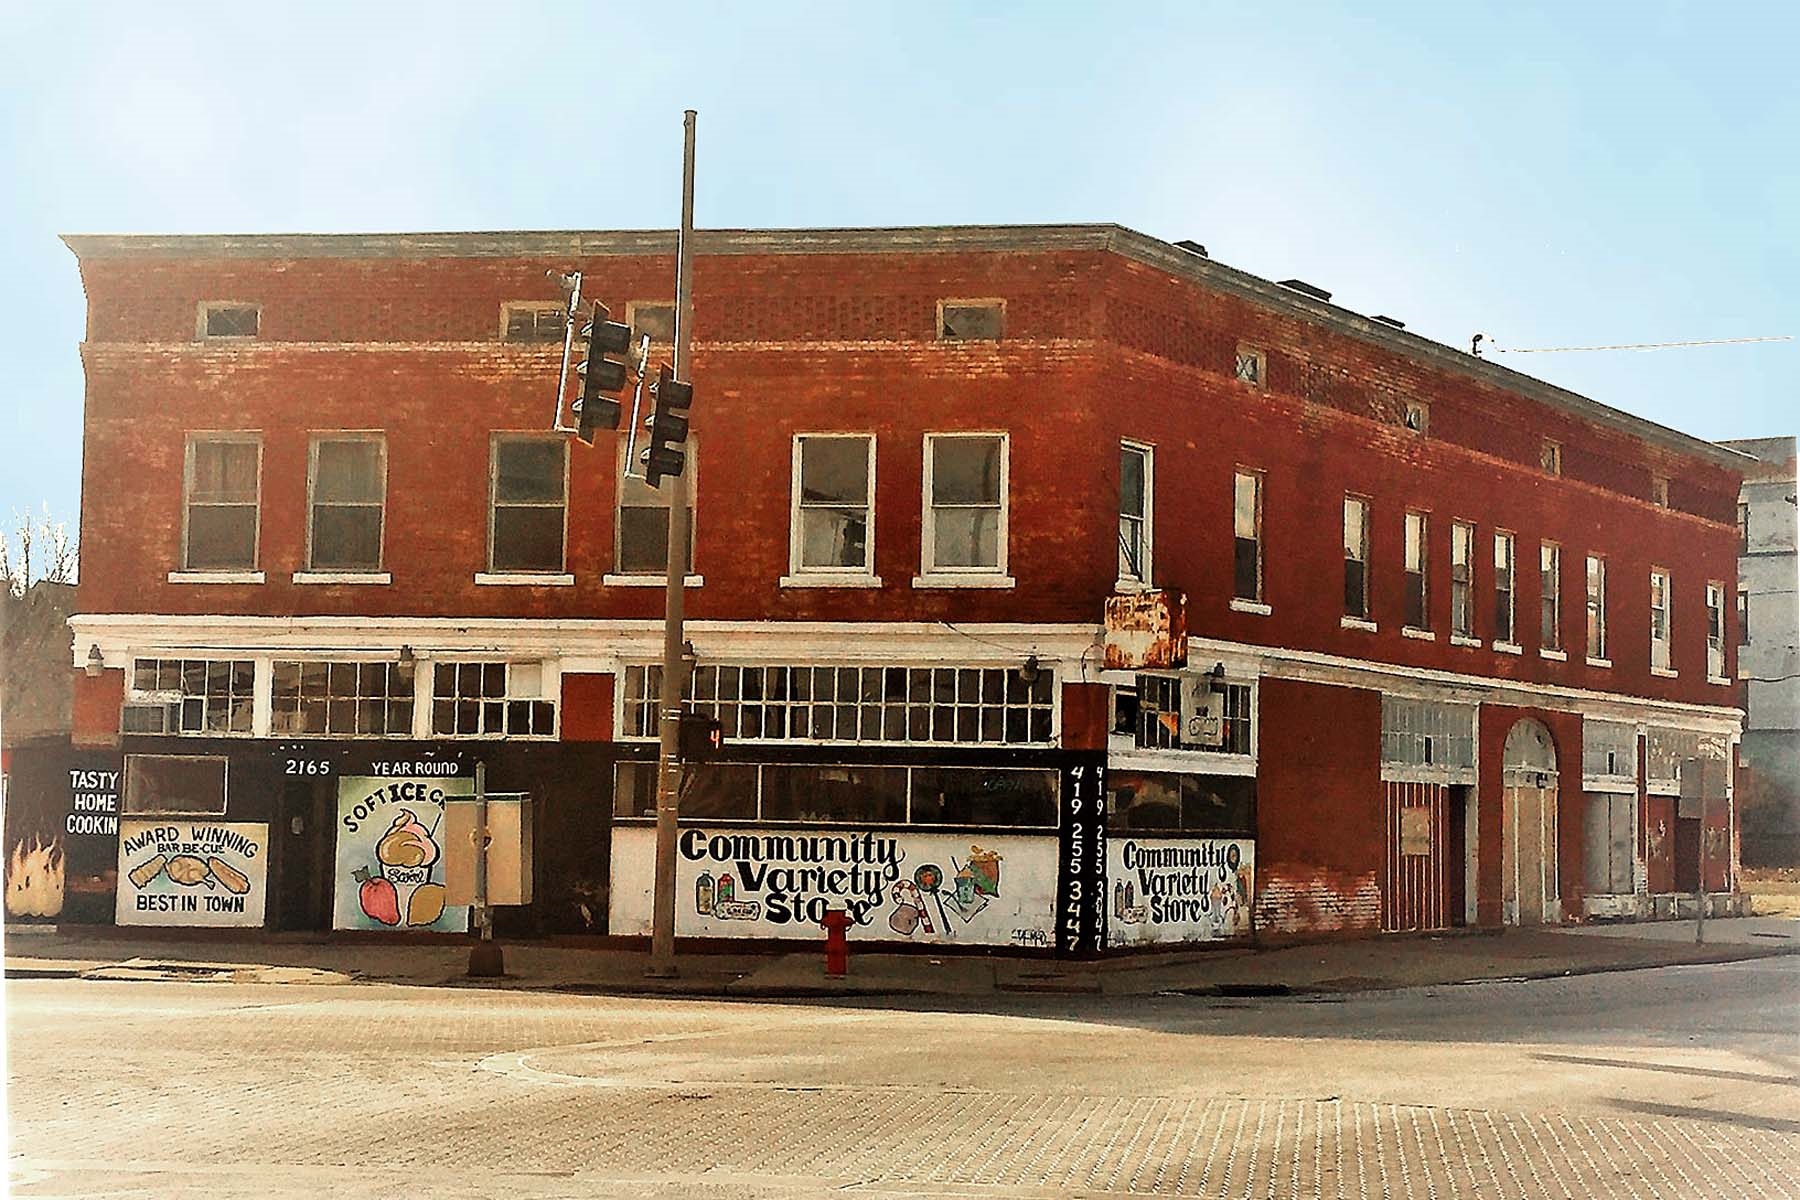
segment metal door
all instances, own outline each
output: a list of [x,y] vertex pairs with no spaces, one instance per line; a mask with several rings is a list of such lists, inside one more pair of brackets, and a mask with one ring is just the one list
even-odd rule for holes
[[284,780],[277,820],[272,824],[270,839],[276,853],[277,882],[272,909],[274,927],[285,930],[324,930],[329,922],[332,863],[331,820],[334,779],[293,778]]
[[1386,789],[1387,847],[1382,894],[1382,929],[1386,932],[1445,928],[1450,922],[1449,891],[1450,887],[1448,786],[1442,784],[1387,782]]

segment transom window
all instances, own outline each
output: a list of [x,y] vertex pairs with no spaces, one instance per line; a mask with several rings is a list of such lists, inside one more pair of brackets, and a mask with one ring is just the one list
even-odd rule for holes
[[1152,449],[1148,446],[1124,441],[1120,450],[1119,555],[1119,580],[1147,585],[1151,579],[1152,496],[1153,482]]
[[1006,569],[1008,438],[994,434],[928,434],[925,443],[925,491],[928,509],[923,538],[923,573],[1004,573]]
[[[1060,781],[1056,770],[1025,768],[707,763],[694,766],[684,778],[682,815],[696,820],[776,823],[891,824],[973,826],[984,828],[1055,828]],[[657,768],[655,762],[619,762],[615,771],[614,814],[622,818],[654,818]],[[955,861],[943,865],[952,878],[969,864]]]
[[1253,749],[1252,729],[1253,689],[1249,683],[1224,683],[1224,738],[1220,747],[1206,747],[1187,744],[1181,739],[1181,677],[1175,675],[1140,673],[1136,678],[1135,714],[1131,719],[1135,746],[1144,749],[1173,749],[1250,756]]
[[[644,574],[661,575],[666,571],[671,489],[650,487],[641,476],[627,472],[626,445],[621,438],[618,451],[619,475],[619,507],[616,528],[616,568],[619,574]],[[687,444],[688,507],[687,572],[693,573],[697,484],[696,439],[690,435]]]
[[432,731],[441,736],[549,736],[555,733],[555,704],[543,698],[543,670],[540,662],[437,662],[433,672]]
[[261,439],[253,434],[194,435],[187,443],[184,568],[188,570],[254,570],[257,561],[259,522]]
[[1475,706],[1383,695],[1382,761],[1385,765],[1411,767],[1440,767],[1471,772],[1475,764]]
[[212,660],[136,658],[132,665],[131,704],[166,704],[177,712],[171,728],[157,727],[154,732],[178,732],[184,734],[248,734],[252,732],[255,668],[251,660]]
[[795,574],[869,575],[873,573],[875,438],[869,435],[802,435],[795,437],[791,559]]
[[490,566],[494,572],[555,573],[563,571],[567,478],[567,444],[560,438],[509,435],[495,438],[492,444]]
[[309,527],[309,568],[320,571],[375,571],[381,568],[386,475],[385,442],[380,435],[341,436],[315,438],[311,445],[310,472],[311,517]]
[[[877,666],[701,666],[695,670],[686,694],[696,710],[719,720],[727,740],[754,741],[1043,745],[1052,741],[1055,687],[1055,672],[1042,669],[1029,682],[1018,668],[987,667],[973,668]],[[623,738],[655,738],[661,681],[660,665],[627,666],[621,717]]]
[[1106,776],[1108,830],[1116,834],[1166,830],[1226,836],[1255,837],[1256,780],[1252,776],[1110,770]]
[[978,340],[997,341],[1003,336],[1005,317],[1004,302],[997,300],[943,300],[938,303],[940,340]]
[[1637,774],[1637,732],[1634,724],[1586,718],[1582,727],[1584,775],[1591,776],[1635,779]]
[[273,664],[272,731],[274,735],[316,736],[321,735],[411,736],[414,702],[414,665],[409,662],[361,661],[277,661]]

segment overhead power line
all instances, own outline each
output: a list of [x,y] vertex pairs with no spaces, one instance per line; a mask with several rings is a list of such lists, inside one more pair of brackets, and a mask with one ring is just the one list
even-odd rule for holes
[[1617,351],[1646,351],[1673,348],[1793,341],[1793,335],[1783,335],[1714,339],[1689,340],[1651,343],[1523,348],[1499,346],[1490,335],[1477,333],[1472,340],[1472,352],[1479,356],[1484,345],[1498,353],[1539,353]]

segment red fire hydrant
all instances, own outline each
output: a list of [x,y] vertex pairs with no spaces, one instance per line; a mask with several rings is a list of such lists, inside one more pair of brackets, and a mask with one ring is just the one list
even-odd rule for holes
[[848,954],[847,931],[853,922],[846,910],[827,910],[820,922],[826,931],[825,976],[841,978],[847,976]]

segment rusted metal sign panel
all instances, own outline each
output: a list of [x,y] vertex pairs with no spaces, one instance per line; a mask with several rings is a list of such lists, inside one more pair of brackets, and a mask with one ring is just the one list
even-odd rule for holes
[[1186,665],[1188,652],[1184,593],[1160,590],[1117,594],[1108,598],[1105,605],[1105,632],[1104,667],[1110,670],[1181,668]]

